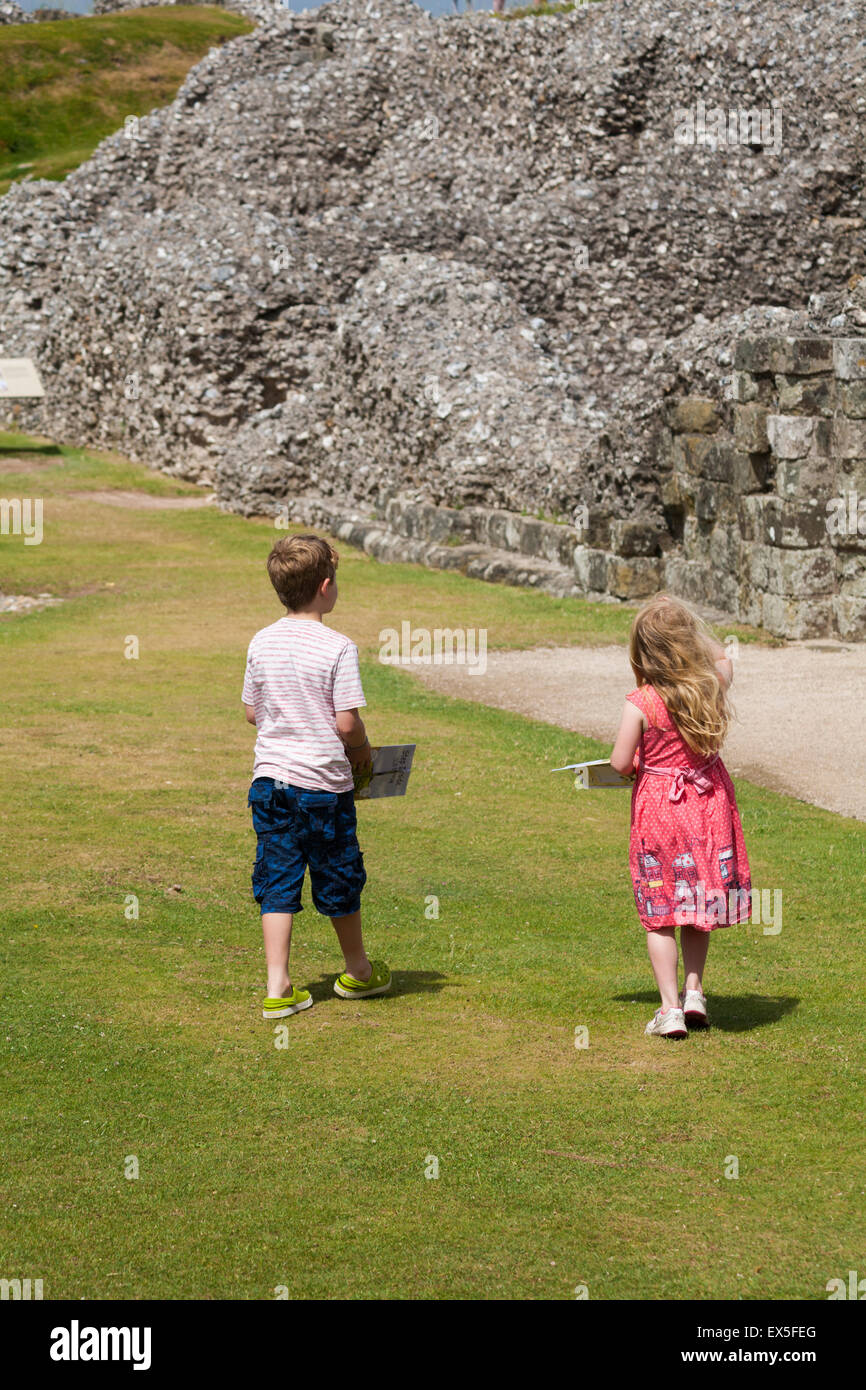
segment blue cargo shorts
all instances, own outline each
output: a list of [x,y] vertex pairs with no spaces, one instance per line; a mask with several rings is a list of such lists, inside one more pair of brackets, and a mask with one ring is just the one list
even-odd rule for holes
[[356,815],[353,791],[334,793],[304,789],[263,777],[252,782],[248,798],[258,842],[252,880],[253,893],[262,913],[281,912],[296,913],[302,910],[301,895],[305,869],[309,867],[312,898],[317,911],[329,917],[345,916],[358,910],[366,875],[356,832]]

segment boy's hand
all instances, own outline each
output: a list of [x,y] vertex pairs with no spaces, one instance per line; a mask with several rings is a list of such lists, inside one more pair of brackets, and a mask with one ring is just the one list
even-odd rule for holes
[[344,745],[353,773],[362,773],[372,769],[372,751],[369,739],[365,738],[363,743],[355,747]]

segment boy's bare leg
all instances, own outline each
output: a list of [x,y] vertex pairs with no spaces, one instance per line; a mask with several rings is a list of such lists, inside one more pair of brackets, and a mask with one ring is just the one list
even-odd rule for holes
[[344,916],[331,918],[343,954],[347,972],[356,979],[363,982],[368,980],[372,973],[372,966],[366,954],[362,937],[361,912],[359,911]]
[[281,998],[291,996],[292,986],[288,969],[288,962],[293,921],[293,913],[264,913],[261,918],[267,967],[268,984],[267,991],[269,998]]
[[699,930],[690,925],[684,924],[681,930],[682,953],[685,978],[685,990],[702,990],[702,976],[707,956],[710,936],[711,932]]
[[678,951],[674,927],[664,927],[646,932],[647,942],[652,968],[661,997],[661,1005],[664,1010],[679,1007],[677,976],[678,966]]

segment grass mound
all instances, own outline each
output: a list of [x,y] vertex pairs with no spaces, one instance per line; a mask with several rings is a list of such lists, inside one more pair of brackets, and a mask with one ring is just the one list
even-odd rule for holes
[[99,141],[122,126],[127,115],[142,115],[172,100],[190,68],[213,46],[250,30],[253,26],[241,16],[210,6],[174,6],[0,28],[0,195],[20,177],[60,179],[88,158]]

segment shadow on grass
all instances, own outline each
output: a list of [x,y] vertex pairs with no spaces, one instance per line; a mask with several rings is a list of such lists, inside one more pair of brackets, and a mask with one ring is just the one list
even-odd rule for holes
[[28,454],[62,456],[62,451],[60,447],[51,441],[37,437],[23,437],[19,443],[13,436],[0,432],[0,457]]
[[[393,970],[392,975],[392,986],[388,995],[373,996],[364,1002],[374,1003],[379,1000],[401,995],[437,992],[446,986],[457,987],[447,977],[435,971],[411,971]],[[316,981],[305,983],[304,987],[309,989],[314,1001],[318,1002],[334,996],[333,986],[338,976],[335,972],[322,976]]]
[[[794,1011],[800,1002],[799,997],[788,996],[738,995],[725,996],[712,993],[708,996],[710,1023],[715,1030],[730,1032],[744,1032],[776,1022]],[[616,1001],[630,1003],[645,1003],[655,1009],[659,1003],[658,993],[654,991],[640,991],[613,996]]]

